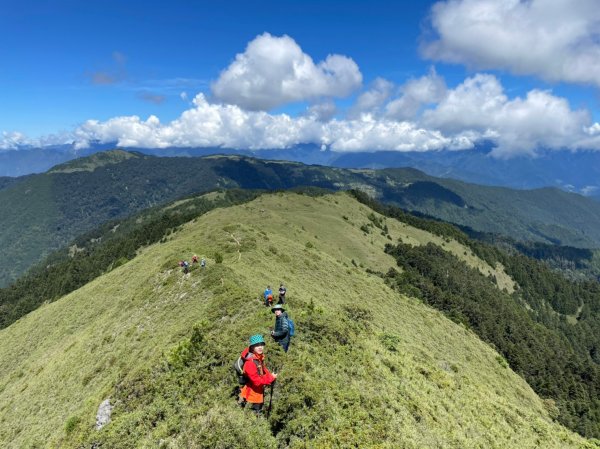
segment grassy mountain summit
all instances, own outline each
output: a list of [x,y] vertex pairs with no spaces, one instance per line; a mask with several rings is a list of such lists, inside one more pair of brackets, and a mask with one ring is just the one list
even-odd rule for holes
[[[315,198],[287,193],[266,195],[244,205],[210,211],[171,235],[167,241],[146,247],[136,258],[57,301],[40,308],[0,332],[0,447],[37,447],[161,447],[182,448],[217,447],[303,447],[475,448],[572,448],[596,446],[552,421],[553,405],[540,399],[519,376],[510,370],[499,355],[470,332],[419,302],[389,288],[377,274],[397,265],[395,260],[382,250],[387,242],[401,240],[415,245],[436,244],[485,275],[504,279],[506,289],[511,285],[500,266],[492,268],[460,244],[378,215],[345,193]],[[230,367],[252,333],[267,333],[274,316],[260,305],[259,295],[267,284],[275,285],[282,280],[288,288],[288,310],[296,322],[297,334],[287,355],[270,343],[267,362],[280,373],[271,418],[258,420],[238,408],[230,394],[235,384]],[[97,406],[108,397],[114,405],[113,421],[100,431],[93,430]],[[207,270],[194,269],[187,277],[176,267],[178,260],[195,253],[208,259]],[[371,218],[384,221],[388,232],[365,231]]]
[[142,154],[116,149],[94,154],[86,157],[80,158],[57,165],[50,169],[47,173],[71,173],[83,171],[92,172],[98,168],[119,163],[132,158],[145,157]]

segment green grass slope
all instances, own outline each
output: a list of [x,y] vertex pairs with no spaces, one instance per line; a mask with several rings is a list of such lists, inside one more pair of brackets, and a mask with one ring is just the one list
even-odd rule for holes
[[[389,233],[364,232],[374,212],[343,193],[317,198],[291,194],[265,195],[245,205],[211,211],[186,225],[166,242],[146,247],[135,259],[55,302],[41,307],[0,332],[0,446],[8,448],[41,447],[163,448],[296,447],[461,448],[573,448],[597,447],[552,421],[553,405],[539,399],[521,378],[513,373],[498,354],[468,331],[419,302],[391,290],[380,277],[365,270],[385,271],[396,262],[382,251],[387,241],[400,239],[418,244],[436,242],[483,271],[492,269],[455,242],[448,242],[390,219],[384,219]],[[268,363],[280,373],[270,419],[258,419],[238,408],[230,394],[235,385],[230,366],[251,333],[266,333],[274,318],[261,304],[258,296],[267,284],[275,285],[282,280],[289,289],[288,310],[296,322],[297,335],[288,354],[269,344]],[[207,256],[208,267],[185,276],[175,267],[178,260],[194,253]],[[97,407],[107,397],[114,404],[113,421],[99,432],[93,429]],[[214,263],[218,253],[224,262]]]

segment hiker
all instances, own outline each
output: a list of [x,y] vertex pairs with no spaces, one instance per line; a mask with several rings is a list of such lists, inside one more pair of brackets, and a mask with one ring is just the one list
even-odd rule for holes
[[204,269],[206,266],[206,260],[203,256],[200,263],[201,268]]
[[186,274],[190,273],[189,272],[189,263],[187,261],[183,261],[183,272]]
[[264,293],[265,306],[271,306],[273,302],[273,294],[270,286],[267,286]]
[[250,345],[242,352],[241,357],[245,361],[243,367],[244,374],[247,380],[245,385],[242,388],[239,397],[239,405],[243,408],[249,403],[251,409],[258,415],[260,415],[264,404],[264,386],[274,383],[278,374],[269,372],[265,365],[264,358],[264,354],[265,342],[261,334],[257,334],[250,337],[249,341]]
[[287,291],[284,285],[282,284],[281,283],[279,289],[278,304],[279,304],[283,305],[285,302],[285,296]]
[[271,310],[276,316],[275,326],[273,330],[271,331],[271,335],[276,342],[282,347],[285,352],[289,351],[288,350],[291,338],[290,333],[289,319],[287,313],[281,304],[276,304],[278,305],[273,306]]
[[197,255],[194,255],[192,258],[192,264],[200,262],[199,261],[199,259]]

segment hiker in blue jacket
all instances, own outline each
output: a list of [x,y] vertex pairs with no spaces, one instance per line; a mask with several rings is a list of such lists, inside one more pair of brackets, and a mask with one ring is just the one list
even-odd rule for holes
[[270,286],[267,286],[267,287],[264,292],[264,296],[265,306],[267,307],[273,304],[273,294]]
[[276,317],[275,326],[271,334],[274,340],[287,352],[289,347],[290,341],[290,333],[289,326],[288,317],[287,313],[281,304],[277,304],[271,308]]

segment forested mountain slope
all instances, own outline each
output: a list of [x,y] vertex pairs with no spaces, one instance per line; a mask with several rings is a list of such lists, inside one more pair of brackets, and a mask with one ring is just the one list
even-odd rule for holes
[[[397,264],[384,250],[386,243],[401,241],[419,246],[434,244],[487,279],[504,274],[500,266],[492,268],[461,243],[382,216],[343,193],[316,198],[284,193],[263,196],[249,203],[208,212],[158,243],[145,248],[137,257],[57,301],[43,306],[0,332],[0,446],[5,447],[160,447],[183,448],[216,447],[305,447],[476,448],[569,448],[598,447],[552,421],[557,411],[551,401],[543,401],[506,364],[503,358],[468,330],[414,299],[393,289],[379,276]],[[267,284],[287,283],[289,311],[296,322],[297,334],[287,355],[270,343],[267,362],[280,373],[269,419],[259,419],[238,408],[231,394],[235,381],[230,367],[252,333],[267,333],[274,316],[260,304],[260,293]],[[208,268],[184,275],[176,264],[194,253],[208,257]],[[99,431],[93,430],[98,405],[108,397],[114,406],[112,422]]]
[[84,285],[99,276],[114,269],[135,257],[140,248],[164,240],[181,225],[213,209],[243,203],[255,198],[261,192],[250,190],[229,189],[224,191],[215,191],[192,197],[181,199],[166,205],[146,209],[125,219],[109,221],[95,229],[79,236],[67,247],[55,251],[9,286],[0,288],[0,329],[6,327],[18,319],[46,302],[52,302]]
[[7,182],[0,192],[0,244],[4,256],[0,261],[0,286],[8,284],[50,252],[67,244],[75,237],[111,220],[123,218],[148,207],[160,205],[184,196],[221,188],[266,189],[287,189],[299,186],[313,186],[331,189],[362,189],[380,200],[482,231],[502,233],[521,240],[534,240],[583,247],[600,247],[600,204],[587,198],[551,189],[524,191],[487,187],[430,177],[414,169],[362,170],[347,170],[278,161],[267,161],[235,156],[215,156],[200,158],[161,158],[117,150],[97,154],[60,165],[44,174],[32,175]]

